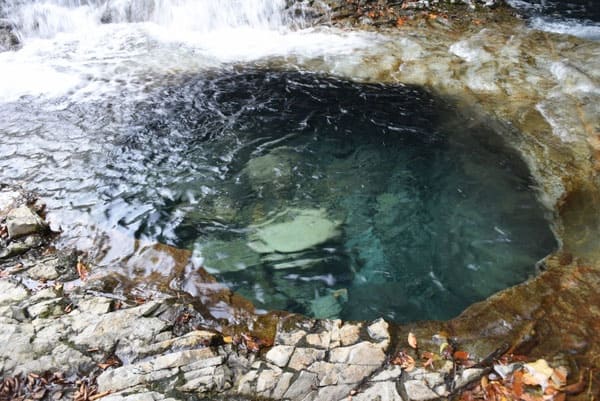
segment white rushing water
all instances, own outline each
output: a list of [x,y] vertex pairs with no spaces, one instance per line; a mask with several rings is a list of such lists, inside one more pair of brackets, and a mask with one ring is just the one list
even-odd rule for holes
[[[598,20],[598,5],[594,6],[593,1],[586,2],[582,1],[567,1],[561,2],[556,0],[552,1],[542,0],[508,0],[509,5],[519,10],[522,10],[527,15],[531,17],[529,23],[532,28],[543,31],[570,35],[585,39],[600,41],[600,23]],[[591,8],[596,6],[596,10]]]
[[108,92],[128,90],[132,94],[151,82],[153,78],[166,74],[191,73],[221,66],[225,63],[248,63],[276,58],[309,58],[352,54],[355,49],[368,47],[373,41],[373,35],[341,32],[337,30],[309,28],[302,5],[287,9],[285,0],[5,0],[4,16],[15,25],[23,45],[19,51],[0,53],[0,76],[11,78],[0,81],[0,101],[12,101],[24,95],[55,97],[68,94],[78,100],[101,97]]

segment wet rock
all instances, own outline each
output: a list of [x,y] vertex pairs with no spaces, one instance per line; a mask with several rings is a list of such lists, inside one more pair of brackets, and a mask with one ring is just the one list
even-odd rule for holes
[[347,302],[348,298],[346,289],[340,289],[338,290],[328,291],[327,295],[320,296],[310,301],[309,307],[310,315],[320,319],[334,318],[340,314],[343,308],[343,304]]
[[292,165],[293,167],[293,153],[288,151],[284,148],[279,149],[275,149],[268,154],[250,159],[243,170],[254,189],[260,189],[261,186],[268,185],[273,185],[277,187],[283,187],[289,185],[293,172]]
[[29,234],[42,232],[47,230],[48,227],[44,220],[27,206],[20,206],[7,213],[6,220],[7,229],[9,238],[12,239]]
[[24,261],[25,267],[28,268],[27,275],[32,279],[45,281],[50,280],[55,280],[60,278],[64,281],[72,280],[78,277],[76,269],[77,261],[77,256],[75,252],[71,251],[60,251],[54,254],[31,261]]
[[20,44],[20,41],[18,37],[14,32],[12,24],[8,21],[4,19],[0,19],[0,52],[17,49]]
[[254,251],[261,253],[269,253],[274,252],[289,253],[298,252],[312,247],[327,241],[338,236],[340,223],[329,218],[326,211],[322,209],[300,209],[290,208],[281,213],[273,219],[259,225],[255,226],[255,233],[252,235],[248,244]]
[[460,389],[473,382],[478,380],[482,377],[485,372],[485,369],[474,368],[469,369],[465,369],[461,374],[456,376],[454,381],[456,389]]
[[203,245],[201,249],[201,255],[204,259],[203,266],[209,271],[222,273],[227,272],[240,271],[257,265],[261,262],[259,255],[251,249],[250,249],[245,241],[211,241]]
[[371,324],[367,327],[367,331],[370,337],[376,341],[390,341],[390,335],[388,329],[389,329],[389,325],[384,319],[380,318]]

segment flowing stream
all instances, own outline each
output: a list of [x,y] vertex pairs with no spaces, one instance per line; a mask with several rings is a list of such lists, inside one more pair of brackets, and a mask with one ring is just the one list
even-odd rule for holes
[[[148,271],[128,271],[126,261],[142,243],[159,242],[191,250],[197,263],[264,309],[279,308],[322,317],[369,319],[381,316],[397,321],[453,317],[471,303],[534,275],[534,264],[556,246],[525,165],[492,129],[420,87],[357,83],[352,76],[336,77],[310,70],[314,59],[332,71],[366,57],[385,42],[378,34],[309,27],[307,16],[311,11],[301,6],[288,7],[284,0],[114,0],[6,0],[2,11],[17,27],[24,45],[19,51],[0,53],[0,181],[21,183],[47,200],[52,227],[64,229],[63,243],[86,249],[101,248],[98,263],[133,275],[150,276]],[[194,294],[194,289],[184,280],[173,285]]]

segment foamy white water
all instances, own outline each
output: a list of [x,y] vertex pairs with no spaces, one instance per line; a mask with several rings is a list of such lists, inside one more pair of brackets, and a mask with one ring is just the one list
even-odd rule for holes
[[531,26],[535,29],[541,30],[543,31],[570,35],[589,40],[600,40],[600,24],[592,22],[583,22],[575,20],[553,20],[548,18],[536,17],[531,20]]
[[302,8],[288,9],[284,0],[6,0],[5,13],[17,29],[24,46],[19,51],[0,54],[0,74],[12,78],[0,82],[0,100],[11,101],[25,95],[55,97],[68,94],[78,100],[101,97],[115,91],[128,92],[133,96],[163,74],[192,73],[221,66],[225,63],[264,61],[271,58],[286,59],[308,59],[318,57],[350,57],[354,51],[372,45],[375,35],[343,32],[339,30],[310,28],[304,17]]

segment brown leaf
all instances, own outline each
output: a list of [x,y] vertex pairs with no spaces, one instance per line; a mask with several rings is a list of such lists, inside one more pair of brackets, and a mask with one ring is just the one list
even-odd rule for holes
[[30,395],[34,400],[39,400],[43,399],[46,393],[46,389],[45,388],[41,388]]
[[104,397],[112,393],[112,392],[113,391],[109,390],[107,391],[93,395],[89,397],[89,401],[94,401]]
[[516,370],[513,375],[512,388],[514,394],[519,398],[523,395],[523,371],[521,370]]
[[581,371],[580,376],[578,382],[562,387],[560,390],[569,395],[575,395],[579,394],[584,391],[586,387],[587,381],[585,377],[586,373],[586,371]]
[[469,359],[469,353],[465,351],[462,351],[458,350],[460,351],[455,351],[453,354],[453,358],[456,360],[461,361],[465,361]]
[[409,331],[408,338],[408,343],[412,348],[417,349],[418,346],[417,339],[414,333],[410,332]]
[[110,367],[116,366],[115,367],[123,365],[119,358],[114,355],[113,355],[109,357],[108,357],[106,361],[103,363],[98,363],[97,365],[100,369],[105,370]]
[[77,272],[81,280],[84,281],[87,279],[88,273],[88,269],[85,264],[84,264],[80,261],[78,261],[77,264]]
[[395,365],[399,365],[402,369],[404,369],[408,371],[412,371],[415,367],[415,363],[414,359],[403,351],[399,351],[392,360],[391,363]]

